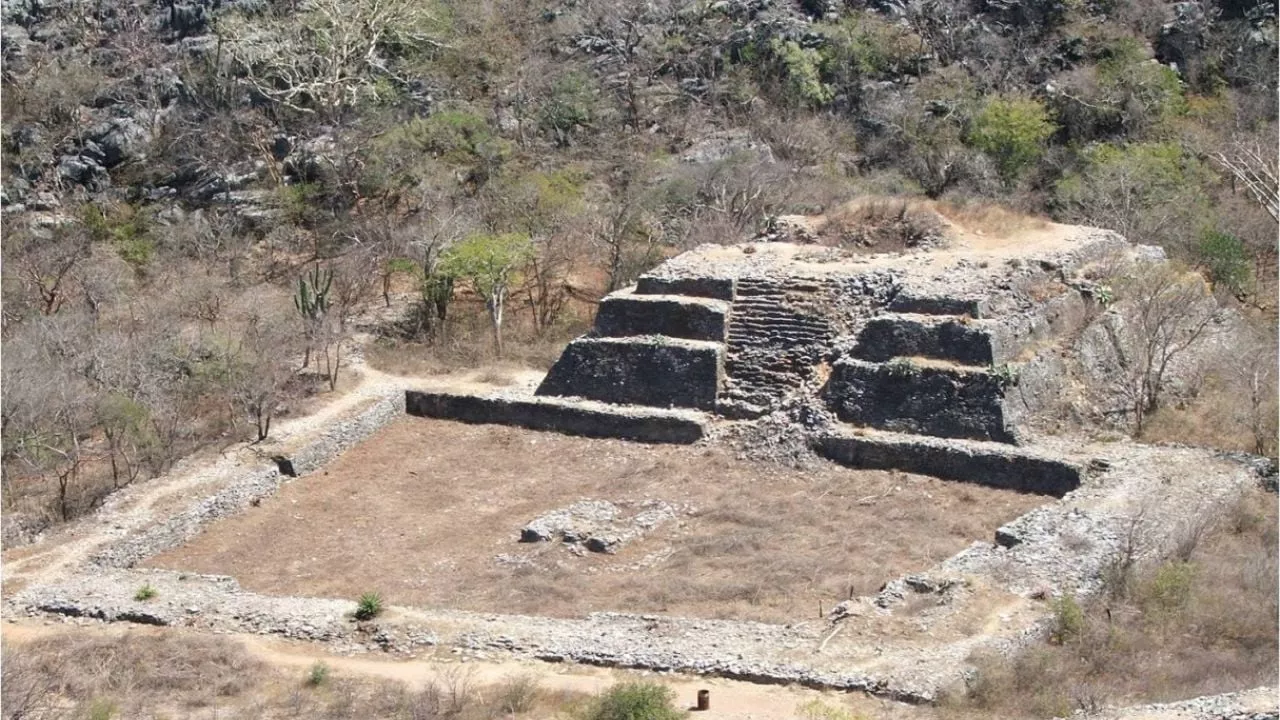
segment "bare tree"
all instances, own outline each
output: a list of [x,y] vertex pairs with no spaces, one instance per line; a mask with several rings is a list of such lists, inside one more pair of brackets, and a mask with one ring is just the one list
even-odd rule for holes
[[379,76],[407,84],[407,79],[398,77],[389,64],[389,49],[438,45],[430,32],[435,20],[429,4],[408,0],[303,0],[300,15],[264,27],[263,23],[252,24],[229,13],[217,25],[240,81],[261,96],[298,112],[332,114],[356,104],[376,93]]
[[1265,146],[1255,138],[1251,140],[1236,137],[1229,150],[1214,153],[1213,158],[1233,175],[1234,179],[1243,184],[1259,205],[1275,220],[1280,221],[1280,185],[1276,147],[1273,142]]
[[269,437],[272,421],[289,383],[295,375],[287,359],[295,353],[298,345],[296,333],[292,332],[282,318],[271,319],[252,313],[246,320],[241,334],[235,371],[231,375],[233,397],[238,405],[247,413],[254,424],[256,441],[261,442]]
[[1148,415],[1159,408],[1162,397],[1170,379],[1171,368],[1209,335],[1218,316],[1218,306],[1200,275],[1185,272],[1165,262],[1138,263],[1128,276],[1118,283],[1120,328],[1107,325],[1121,371],[1117,380],[1118,388],[1133,415],[1136,435],[1141,433]]

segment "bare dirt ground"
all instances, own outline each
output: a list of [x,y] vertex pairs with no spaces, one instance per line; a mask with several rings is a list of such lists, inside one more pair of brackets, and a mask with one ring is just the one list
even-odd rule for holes
[[[685,616],[784,621],[812,617],[850,595],[873,593],[885,580],[933,565],[976,540],[988,540],[995,527],[1043,503],[1045,498],[897,473],[852,471],[829,464],[805,471],[739,460],[724,448],[649,446],[618,441],[587,440],[509,428],[407,418],[387,427],[319,473],[294,482],[246,513],[219,521],[191,543],[150,560],[154,567],[234,576],[249,590],[270,594],[349,598],[377,590],[389,604],[568,617],[603,610],[668,613]],[[614,555],[574,554],[562,543],[518,543],[520,528],[538,515],[582,499],[605,499],[628,509],[655,498],[686,510]]]

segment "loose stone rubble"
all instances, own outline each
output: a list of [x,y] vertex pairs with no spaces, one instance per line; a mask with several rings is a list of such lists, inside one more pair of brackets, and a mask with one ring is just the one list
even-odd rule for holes
[[676,509],[668,503],[653,500],[643,503],[639,512],[629,517],[623,517],[622,510],[611,502],[599,500],[583,500],[564,508],[541,515],[522,528],[520,542],[546,542],[560,540],[569,544],[578,544],[593,552],[613,554],[624,544],[645,534],[663,522],[676,517]]

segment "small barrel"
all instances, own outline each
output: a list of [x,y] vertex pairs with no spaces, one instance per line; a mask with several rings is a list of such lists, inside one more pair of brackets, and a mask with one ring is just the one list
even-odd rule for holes
[[696,709],[699,711],[705,711],[710,709],[710,691],[705,689],[697,691],[697,702]]

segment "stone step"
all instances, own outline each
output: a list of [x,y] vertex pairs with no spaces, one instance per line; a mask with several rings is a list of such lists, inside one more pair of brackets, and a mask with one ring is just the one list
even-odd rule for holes
[[735,294],[735,281],[729,278],[695,277],[665,277],[653,275],[646,275],[639,278],[634,292],[638,295],[673,295],[710,298],[728,301],[733,301]]
[[1068,460],[999,443],[927,437],[919,435],[845,426],[817,438],[813,446],[818,453],[835,462],[854,468],[895,470],[1031,493],[1060,497],[1080,486],[1085,477],[1085,468]]
[[915,356],[948,360],[967,365],[986,366],[1006,361],[1012,356],[996,333],[996,327],[991,321],[975,320],[962,316],[889,313],[869,319],[859,332],[852,354],[855,358],[882,363],[896,357],[910,357]]
[[963,315],[975,318],[982,317],[986,308],[983,300],[975,298],[923,296],[916,296],[903,292],[895,296],[888,305],[887,309],[892,312],[932,315],[949,315],[954,316]]
[[767,334],[777,332],[789,332],[820,337],[830,334],[829,329],[825,328],[808,326],[797,323],[771,323],[755,321],[734,322],[730,328],[730,335],[750,336],[757,334]]
[[749,329],[792,328],[814,331],[829,332],[829,325],[825,323],[801,320],[794,318],[782,316],[769,316],[735,315],[729,328],[738,327]]
[[827,402],[842,420],[879,429],[955,438],[963,438],[1013,443],[1017,441],[1006,424],[1006,391],[1013,379],[982,368],[913,361],[897,361],[877,363],[846,357],[834,362],[826,393]]
[[829,325],[826,321],[807,317],[793,313],[777,312],[735,312],[733,317],[735,322],[748,325],[755,324],[784,324],[826,329]]
[[655,336],[621,338],[603,337],[580,337],[569,344],[536,391],[539,396],[580,397],[609,403],[660,407],[713,408],[724,374],[724,347],[722,343]]
[[822,341],[827,337],[817,333],[808,333],[781,331],[744,334],[738,333],[730,333],[730,345],[763,346],[774,346],[782,344],[789,345],[813,345]]
[[405,407],[409,415],[451,420],[474,424],[508,425],[596,438],[617,438],[653,443],[692,444],[705,437],[710,418],[701,412],[644,407],[611,405],[597,402],[553,397],[513,396],[507,394],[475,395],[410,390],[406,392]]
[[676,295],[639,295],[628,289],[605,297],[600,304],[595,321],[596,334],[607,337],[621,337],[657,335],[694,340],[725,342],[730,305],[727,301],[708,298]]

